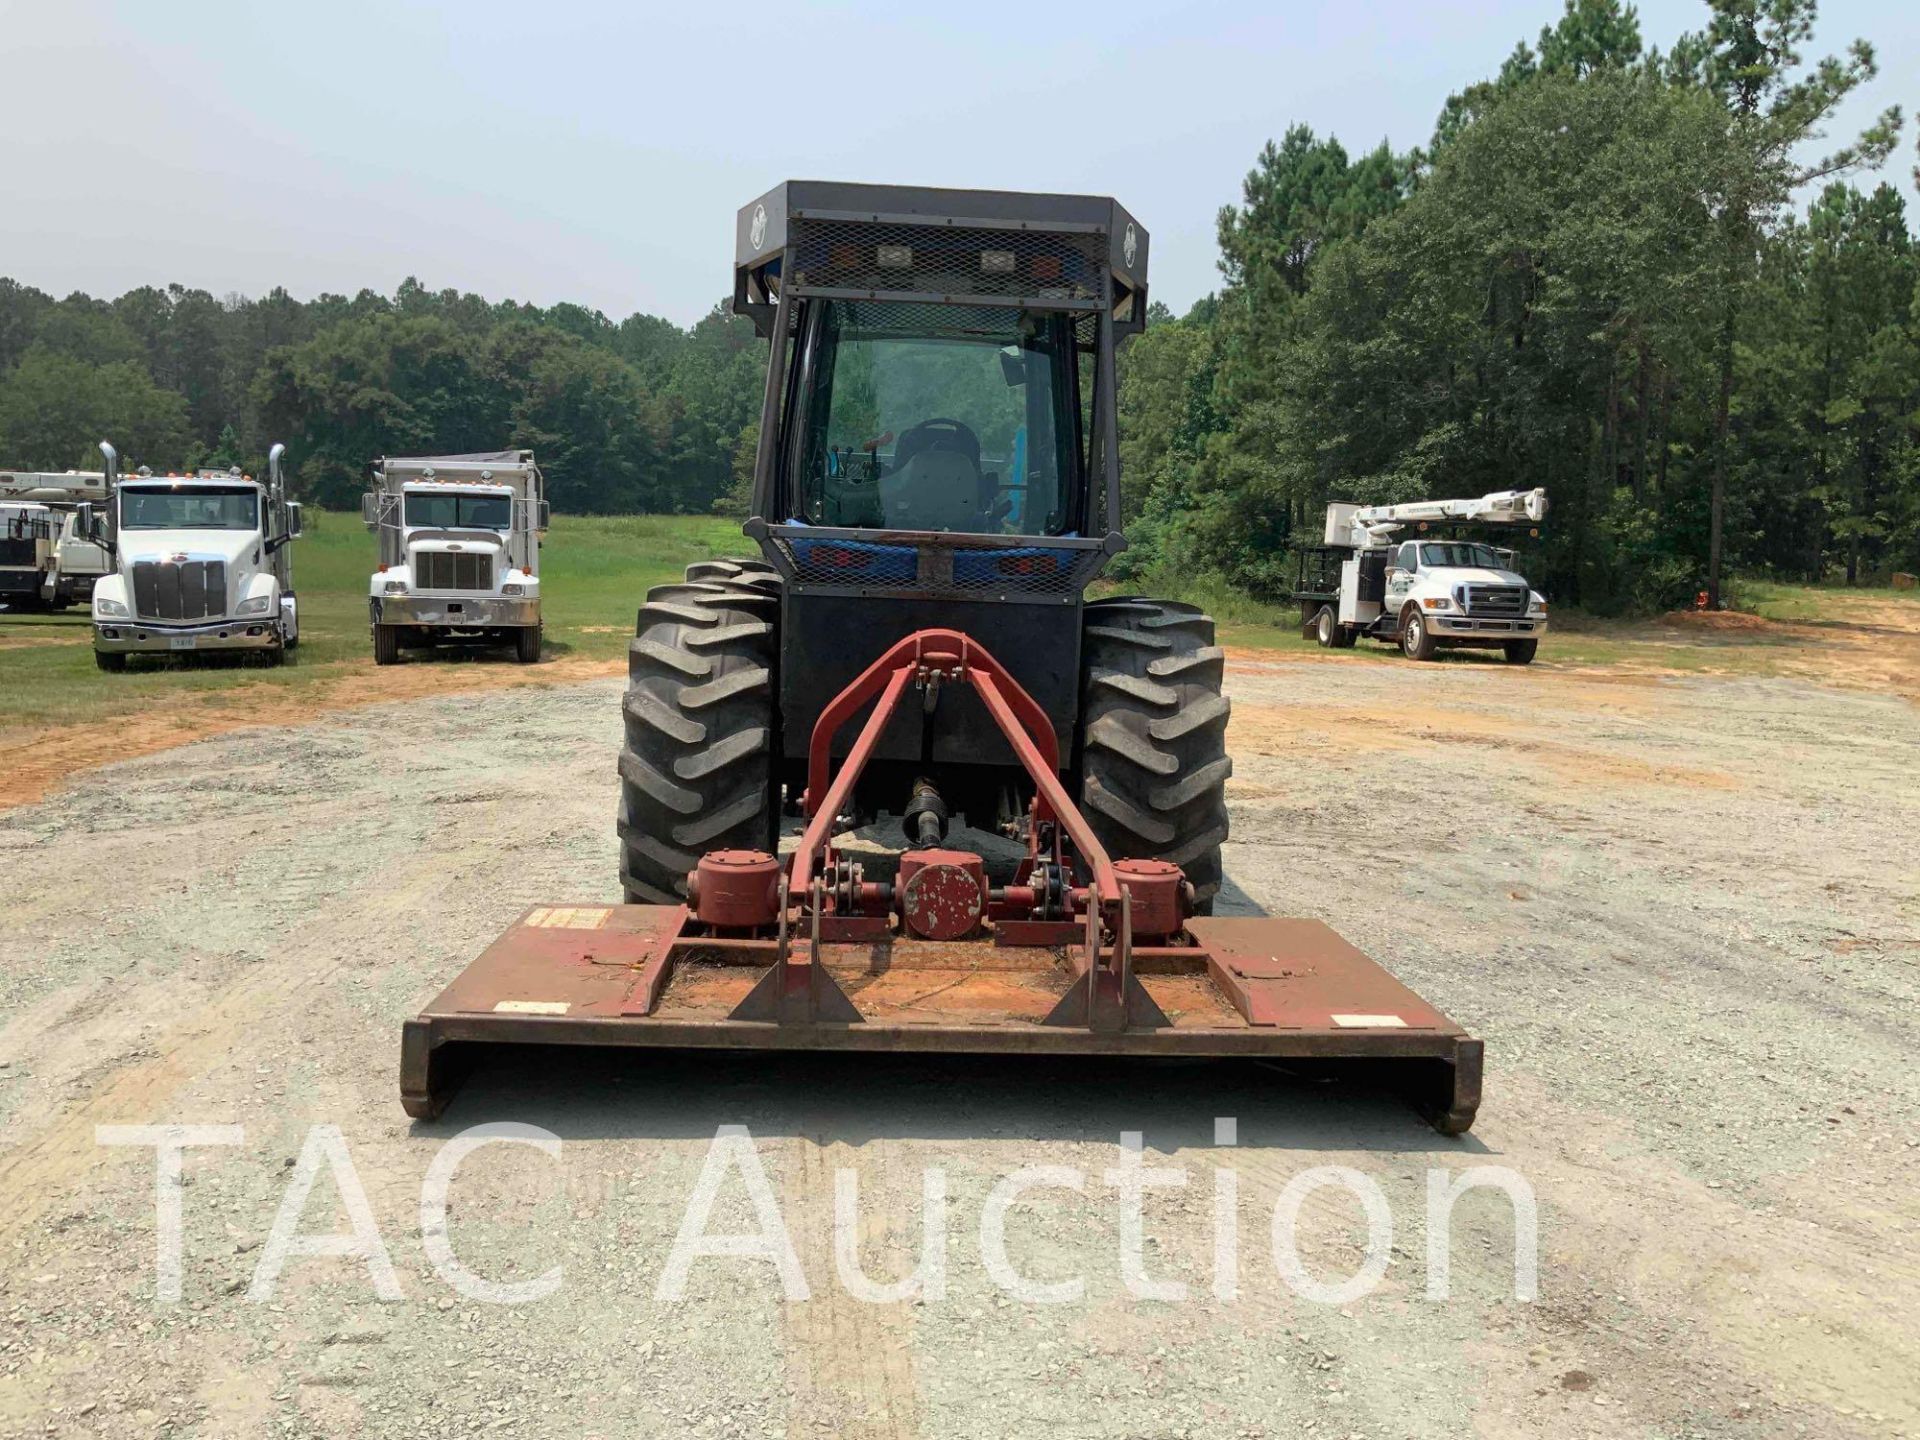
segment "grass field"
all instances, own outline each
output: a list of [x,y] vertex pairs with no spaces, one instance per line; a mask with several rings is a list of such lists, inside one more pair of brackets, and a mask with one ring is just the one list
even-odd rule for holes
[[[0,615],[0,732],[96,721],[196,699],[217,708],[242,691],[252,702],[277,691],[296,704],[302,689],[364,674],[372,668],[364,594],[375,547],[355,514],[308,512],[308,532],[298,544],[295,565],[304,639],[291,664],[271,670],[250,656],[138,666],[119,676],[100,673],[92,662],[88,619],[80,609],[54,616]],[[1920,599],[1905,593],[1745,582],[1739,588],[1740,602],[1767,625],[1687,626],[1653,620],[1602,621],[1567,612],[1557,613],[1541,659],[1559,664],[1650,668],[1687,673],[1750,674],[1802,670],[1788,661],[1787,649],[1861,622],[1863,604],[1906,628],[1920,621]],[[639,601],[649,586],[675,579],[689,561],[747,551],[737,522],[709,517],[587,517],[557,516],[542,553],[547,660],[612,661],[623,655]],[[1203,604],[1218,618],[1222,643],[1280,653],[1316,650],[1301,634],[1293,606],[1259,602],[1214,581],[1172,587],[1177,597]],[[411,664],[513,666],[500,651],[472,651],[411,660]],[[1400,663],[1391,648],[1364,642],[1346,658]],[[1452,652],[1451,663],[1500,663],[1492,652]]]
[[[215,694],[242,686],[305,687],[372,664],[365,591],[374,560],[374,542],[355,514],[308,511],[306,533],[296,544],[294,570],[301,611],[302,643],[285,667],[268,668],[252,657],[212,657],[157,666],[135,662],[124,675],[100,673],[92,661],[89,619],[80,607],[59,615],[0,616],[0,729],[100,718],[137,709],[154,695],[196,691]],[[556,517],[541,552],[546,657],[615,658],[624,654],[639,602],[649,586],[679,577],[687,562],[744,550],[738,522],[705,517]],[[504,663],[500,652],[449,652],[435,663]]]

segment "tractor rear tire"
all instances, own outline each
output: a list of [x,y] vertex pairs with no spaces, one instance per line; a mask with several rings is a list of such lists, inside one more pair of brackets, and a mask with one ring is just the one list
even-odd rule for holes
[[1230,831],[1224,786],[1233,769],[1225,746],[1230,704],[1221,693],[1225,654],[1214,644],[1214,621],[1196,606],[1127,596],[1087,604],[1083,635],[1082,733],[1080,741],[1081,804],[1097,836],[1113,858],[1153,858],[1179,864],[1193,885],[1199,913],[1209,913],[1221,884],[1221,847]]
[[686,567],[686,578],[689,582],[701,581],[725,584],[745,585],[751,588],[766,589],[771,585],[777,585],[777,573],[768,562],[761,558],[727,557],[694,562]]
[[399,659],[399,638],[398,627],[384,624],[375,624],[372,629],[373,650],[375,665],[384,666],[396,664]]
[[711,577],[653,588],[640,610],[629,655],[629,685],[622,704],[625,736],[618,766],[621,792],[616,826],[621,840],[621,880],[628,903],[684,904],[687,875],[704,852],[719,849],[776,850],[779,807],[773,760],[777,752],[778,577],[749,571],[725,578],[710,568],[723,562],[699,562],[691,568]]
[[1508,642],[1503,646],[1505,662],[1514,665],[1527,665],[1532,663],[1536,656],[1539,642],[1535,640],[1529,640]]

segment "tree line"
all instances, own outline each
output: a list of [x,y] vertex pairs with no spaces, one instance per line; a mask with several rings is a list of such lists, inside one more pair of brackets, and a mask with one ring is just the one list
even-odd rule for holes
[[[1814,0],[1708,0],[1704,25],[1663,51],[1645,44],[1634,8],[1617,0],[1566,0],[1564,13],[1479,82],[1446,99],[1425,147],[1357,153],[1301,124],[1265,146],[1218,226],[1222,287],[1177,318],[1163,308],[1121,355],[1123,519],[1132,542],[1119,575],[1215,573],[1259,595],[1283,596],[1328,499],[1387,501],[1546,486],[1554,508],[1533,570],[1556,599],[1600,611],[1661,608],[1720,591],[1727,572],[1856,579],[1920,566],[1920,265],[1901,193],[1869,178],[1894,153],[1902,123],[1897,108],[1831,149],[1823,136],[1837,107],[1877,73],[1868,42],[1810,61]],[[61,299],[0,279],[0,464],[21,468],[90,467],[99,436],[159,470],[258,460],[273,439],[289,442],[298,494],[350,507],[373,456],[533,446],[558,509],[587,513],[743,510],[766,350],[721,306],[689,329],[640,313],[619,321],[573,304],[543,308],[404,283],[394,295],[222,297],[176,287]]]
[[1132,571],[1218,572],[1255,593],[1282,595],[1292,581],[1292,547],[1317,541],[1327,500],[1391,501],[1546,486],[1554,508],[1536,567],[1557,598],[1601,611],[1670,606],[1719,589],[1729,570],[1804,578],[1920,569],[1920,334],[1914,241],[1898,190],[1852,182],[1890,158],[1902,125],[1896,109],[1832,150],[1820,145],[1836,106],[1876,73],[1870,44],[1808,63],[1812,0],[1711,0],[1704,27],[1663,52],[1645,46],[1634,9],[1615,0],[1567,0],[1564,16],[1511,54],[1492,77],[1447,99],[1425,148],[1353,154],[1302,125],[1267,146],[1218,223],[1223,287],[1179,319],[1163,313],[1123,359],[1123,469]]
[[253,469],[274,440],[287,441],[295,493],[326,506],[353,508],[371,459],[384,454],[452,453],[531,445],[539,457],[555,508],[582,513],[706,511],[732,487],[743,440],[750,460],[766,353],[748,324],[718,307],[688,330],[644,313],[617,322],[579,305],[540,307],[403,283],[391,298],[371,291],[299,302],[281,289],[255,300],[174,286],[133,290],[111,301],[76,293],[61,300],[0,278],[0,464],[19,469],[98,468],[97,439],[112,438],[128,461],[164,472],[238,463]]

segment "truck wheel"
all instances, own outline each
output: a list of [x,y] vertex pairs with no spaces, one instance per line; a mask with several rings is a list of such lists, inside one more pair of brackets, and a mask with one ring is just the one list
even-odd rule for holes
[[515,633],[515,655],[518,662],[524,664],[538,663],[541,653],[543,628],[537,625],[529,627],[520,627]]
[[705,851],[730,848],[775,851],[779,810],[774,776],[778,599],[750,575],[739,581],[696,580],[653,588],[640,610],[629,654],[629,685],[623,701],[624,741],[618,764],[621,791],[617,824],[622,849],[621,880],[628,903],[682,903],[688,873]]
[[1532,663],[1536,656],[1539,641],[1531,640],[1507,642],[1504,646],[1504,657],[1507,663],[1515,665],[1527,665]]
[[397,663],[399,658],[399,644],[398,627],[385,624],[374,624],[373,629],[373,646],[375,665],[385,666]]
[[1427,661],[1433,658],[1437,646],[1432,633],[1425,621],[1423,612],[1415,607],[1409,607],[1402,620],[1400,639],[1402,651],[1408,658],[1418,661]]
[[1335,648],[1338,643],[1340,626],[1331,607],[1323,605],[1315,618],[1314,625],[1315,640],[1323,648]]
[[127,666],[127,655],[121,652],[104,652],[96,650],[94,656],[98,669],[104,672],[113,673],[125,672]]
[[1082,732],[1078,739],[1082,805],[1095,833],[1113,858],[1154,858],[1179,864],[1194,887],[1200,913],[1209,913],[1221,883],[1221,847],[1230,830],[1224,788],[1232,769],[1225,738],[1230,706],[1221,691],[1225,655],[1214,643],[1214,620],[1195,606],[1131,597],[1092,602],[1086,605],[1083,636]]
[[280,643],[275,645],[262,652],[265,665],[271,668],[279,668],[284,664],[287,658],[287,648],[283,639]]

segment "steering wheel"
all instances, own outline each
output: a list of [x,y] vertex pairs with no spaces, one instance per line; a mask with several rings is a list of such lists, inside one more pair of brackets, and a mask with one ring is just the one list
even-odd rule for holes
[[941,417],[926,420],[914,425],[902,434],[896,447],[894,461],[896,470],[920,452],[948,451],[965,455],[977,470],[979,466],[981,445],[976,432],[963,422],[950,418]]

